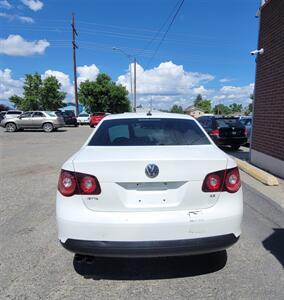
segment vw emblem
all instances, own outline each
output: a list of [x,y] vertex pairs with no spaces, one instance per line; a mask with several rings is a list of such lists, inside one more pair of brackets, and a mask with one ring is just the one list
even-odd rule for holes
[[153,164],[148,164],[145,169],[145,171],[146,175],[150,178],[155,178],[159,173],[159,169],[157,165]]

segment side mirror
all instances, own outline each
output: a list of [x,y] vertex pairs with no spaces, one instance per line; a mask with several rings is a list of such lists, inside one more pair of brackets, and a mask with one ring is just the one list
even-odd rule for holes
[[23,119],[21,118],[23,117],[19,116],[16,118]]

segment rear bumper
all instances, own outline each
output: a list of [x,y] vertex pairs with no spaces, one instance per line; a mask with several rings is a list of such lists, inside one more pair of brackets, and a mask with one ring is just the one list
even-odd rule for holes
[[63,247],[70,251],[78,254],[98,256],[109,257],[139,257],[172,256],[192,255],[197,254],[208,253],[223,250],[231,246],[238,241],[239,237],[237,237],[233,234],[224,235],[211,237],[191,239],[181,240],[157,241],[129,242],[107,241],[92,241],[69,239],[64,243],[61,243]]
[[65,123],[55,123],[53,124],[54,128],[61,128],[65,126]]
[[241,145],[246,144],[248,140],[247,137],[233,137],[225,138],[213,136],[213,137],[211,136],[214,142],[218,145]]

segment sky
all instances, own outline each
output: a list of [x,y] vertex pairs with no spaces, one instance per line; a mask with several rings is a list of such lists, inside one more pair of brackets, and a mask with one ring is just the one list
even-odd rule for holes
[[[255,72],[255,62],[249,51],[256,50],[259,20],[255,17],[259,4],[259,0],[186,0],[162,42],[162,37],[166,32],[175,10],[181,0],[38,0],[0,0],[0,103],[9,104],[8,100],[13,94],[22,95],[24,74],[39,72],[43,78],[53,75],[60,81],[62,90],[67,93],[66,101],[74,102],[71,19],[72,13],[75,13],[75,25],[78,33],[77,42],[77,71],[79,83],[87,79],[94,80],[99,73],[107,73],[116,82],[125,86],[130,92],[130,81],[129,64],[133,61],[133,57],[137,57],[137,105],[148,107],[152,98],[154,108],[166,109],[177,103],[184,108],[192,104],[197,94],[212,100],[213,104],[221,103],[227,105],[234,102],[246,105],[250,102],[249,96],[253,91]],[[114,52],[113,47],[120,49]]]

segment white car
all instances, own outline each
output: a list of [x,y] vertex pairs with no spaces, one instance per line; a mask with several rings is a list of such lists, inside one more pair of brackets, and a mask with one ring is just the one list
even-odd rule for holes
[[77,118],[77,120],[78,124],[82,125],[87,124],[89,124],[90,120],[90,115],[87,113],[80,113]]
[[243,211],[243,197],[239,172],[235,161],[218,148],[198,123],[190,116],[177,114],[155,113],[126,113],[105,117],[93,132],[81,149],[64,163],[59,179],[56,206],[58,233],[59,240],[64,247],[74,253],[93,256],[132,257],[188,255],[213,252],[225,249],[234,244],[240,236]]

